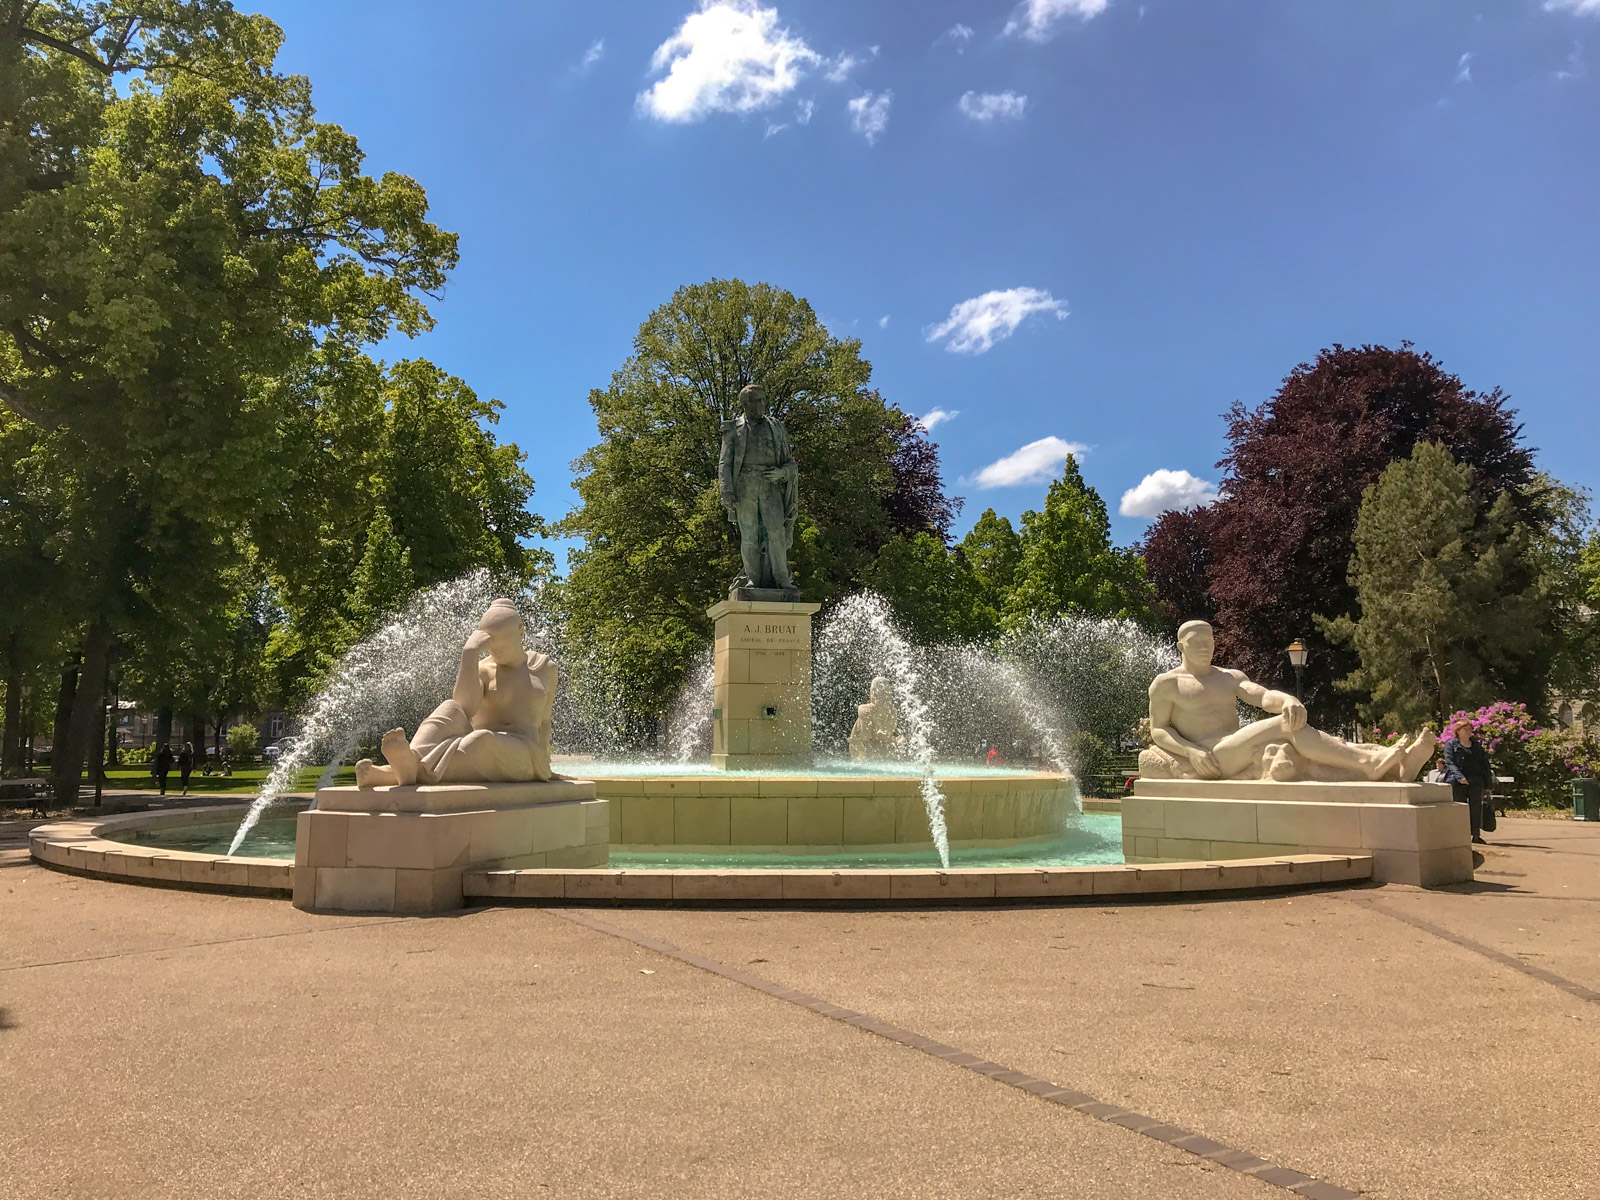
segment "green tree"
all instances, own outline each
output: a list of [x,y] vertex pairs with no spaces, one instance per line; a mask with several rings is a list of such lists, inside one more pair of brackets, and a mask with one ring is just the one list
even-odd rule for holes
[[277,403],[287,416],[274,452],[279,478],[296,482],[278,495],[271,517],[257,520],[251,529],[286,617],[272,632],[266,653],[276,701],[297,710],[348,647],[401,607],[411,591],[481,567],[492,571],[514,589],[551,570],[549,552],[525,543],[544,529],[541,520],[526,508],[535,484],[523,468],[524,453],[514,444],[497,442],[493,430],[503,405],[479,399],[468,385],[420,359],[387,367],[360,354],[336,348],[310,356],[300,370],[273,383],[286,396]]
[[1150,620],[1153,597],[1137,553],[1111,545],[1109,520],[1104,502],[1093,487],[1087,486],[1073,457],[1066,458],[1062,477],[1051,484],[1042,510],[1024,512],[1012,588],[1006,593],[1004,614],[1008,624],[1018,626],[1030,618],[1070,613]]
[[308,81],[272,69],[282,34],[269,20],[236,12],[225,0],[162,4],[127,0],[0,0],[0,401],[36,430],[36,444],[72,488],[54,558],[74,564],[81,583],[81,672],[55,744],[57,794],[73,798],[115,634],[166,575],[200,576],[238,550],[234,536],[280,488],[268,471],[283,415],[273,402],[286,394],[262,383],[290,370],[319,344],[354,345],[429,327],[423,295],[437,291],[456,258],[455,238],[426,221],[427,199],[417,183],[399,174],[367,177],[355,138],[315,118]]
[[997,627],[1009,593],[1015,582],[1017,566],[1021,557],[1020,539],[1008,518],[999,516],[990,508],[984,511],[960,543],[959,548],[974,572],[981,587],[980,606],[989,614],[985,623],[992,628]]
[[940,539],[926,532],[909,538],[897,537],[885,545],[864,576],[863,583],[886,596],[905,628],[920,642],[930,643],[991,636],[997,630],[996,611],[987,602],[987,589],[960,547],[951,550]]
[[585,540],[572,554],[563,599],[578,672],[593,670],[592,686],[636,705],[628,719],[647,728],[681,681],[689,659],[711,636],[706,610],[726,590],[738,566],[737,534],[721,510],[716,482],[721,422],[735,416],[740,388],[759,379],[791,438],[800,468],[800,511],[790,563],[807,598],[823,601],[862,583],[886,543],[897,534],[940,533],[940,514],[918,509],[907,499],[926,495],[926,461],[897,477],[896,462],[922,457],[904,454],[908,419],[868,387],[870,372],[857,340],[832,338],[806,302],[779,288],[732,279],[684,287],[642,322],[630,356],[605,388],[589,394],[602,440],[575,462],[580,503],[559,525],[559,533]]
[[1357,521],[1350,575],[1362,616],[1318,623],[1330,637],[1355,647],[1362,664],[1340,686],[1371,697],[1362,714],[1394,728],[1409,728],[1494,699],[1524,699],[1514,681],[1527,679],[1531,664],[1549,664],[1557,646],[1559,593],[1540,558],[1537,528],[1519,518],[1513,495],[1503,491],[1485,511],[1474,489],[1474,468],[1458,461],[1439,442],[1418,443],[1409,458],[1391,463],[1365,492]]
[[385,508],[379,504],[367,531],[363,554],[354,574],[347,604],[351,616],[356,623],[358,636],[369,633],[380,625],[384,619],[400,609],[414,589],[410,550],[400,540]]

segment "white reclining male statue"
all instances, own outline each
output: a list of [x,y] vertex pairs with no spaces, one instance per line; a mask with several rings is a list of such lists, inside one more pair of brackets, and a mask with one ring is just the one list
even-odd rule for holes
[[381,741],[386,766],[365,758],[356,763],[356,786],[545,781],[551,779],[550,746],[552,704],[557,682],[557,666],[549,656],[523,648],[524,625],[512,600],[496,598],[466,641],[452,694],[420,726],[409,743],[402,728],[391,729]]
[[[1386,747],[1351,743],[1308,726],[1305,706],[1294,696],[1253,683],[1240,671],[1213,666],[1214,634],[1208,622],[1196,620],[1184,623],[1177,632],[1182,666],[1158,676],[1149,687],[1151,746],[1139,756],[1141,778],[1226,780],[1263,778],[1278,781],[1413,781],[1432,756],[1438,738],[1427,729],[1410,741]],[[1238,700],[1276,715],[1240,727],[1238,716]]]

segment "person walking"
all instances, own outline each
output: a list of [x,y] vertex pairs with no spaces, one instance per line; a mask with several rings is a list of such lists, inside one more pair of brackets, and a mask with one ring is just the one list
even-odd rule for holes
[[1470,719],[1463,716],[1457,720],[1452,728],[1453,737],[1445,741],[1443,752],[1443,781],[1451,784],[1454,800],[1468,805],[1472,842],[1485,845],[1481,832],[1484,825],[1493,821],[1492,813],[1486,820],[1485,812],[1489,803],[1488,793],[1492,780],[1492,770],[1487,750],[1476,738]]
[[162,741],[158,746],[152,759],[152,774],[158,782],[160,794],[165,795],[167,790],[169,776],[173,763],[173,755],[168,744]]
[[191,742],[185,742],[183,748],[177,756],[177,763],[181,777],[182,794],[187,795],[189,783],[195,760],[195,753]]

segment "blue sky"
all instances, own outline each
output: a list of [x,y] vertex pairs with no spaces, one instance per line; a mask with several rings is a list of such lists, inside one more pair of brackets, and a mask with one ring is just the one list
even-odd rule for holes
[[728,276],[771,282],[808,298],[834,333],[861,337],[878,388],[909,412],[957,414],[933,424],[951,490],[967,499],[958,532],[990,506],[1014,518],[1040,503],[1049,473],[1069,445],[1111,508],[1118,541],[1140,537],[1148,519],[1121,513],[1203,498],[1223,448],[1223,413],[1234,400],[1259,404],[1291,368],[1329,344],[1416,342],[1477,389],[1506,388],[1546,471],[1600,490],[1600,0],[1023,0],[905,0],[546,3],[260,0],[287,35],[279,66],[310,75],[321,115],[359,136],[372,171],[400,170],[424,184],[440,224],[460,233],[462,257],[426,337],[384,347],[385,356],[425,355],[507,405],[500,434],[526,449],[539,512],[558,517],[573,501],[569,463],[596,439],[586,395],[623,362],[639,322],[681,284]]

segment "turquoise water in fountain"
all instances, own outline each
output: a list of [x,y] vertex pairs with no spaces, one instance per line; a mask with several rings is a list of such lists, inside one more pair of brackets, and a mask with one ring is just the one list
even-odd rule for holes
[[[787,771],[775,768],[756,770],[719,770],[704,762],[684,762],[639,759],[578,760],[557,755],[551,761],[556,774],[576,778],[669,778],[692,777],[723,778],[827,778],[882,777],[921,778],[924,768],[917,762],[888,760],[861,762],[849,760],[828,760]],[[1008,766],[992,767],[976,763],[934,762],[932,768],[935,778],[1019,777],[1036,772],[1054,773],[1051,767]]]
[[[1121,819],[1117,813],[1087,813],[1073,819],[1056,840],[1005,849],[952,849],[951,867],[1030,867],[1108,865],[1122,864]],[[847,853],[787,856],[767,854],[692,854],[658,850],[645,853],[612,852],[609,865],[613,868],[730,870],[735,869],[785,869],[924,868],[940,866],[938,856],[932,849],[922,852],[862,854]],[[237,824],[231,823],[148,831],[130,831],[111,840],[199,853],[226,854]],[[246,857],[293,859],[296,822],[292,816],[260,820],[250,831],[237,853]]]

